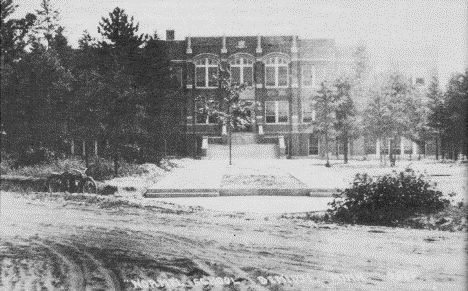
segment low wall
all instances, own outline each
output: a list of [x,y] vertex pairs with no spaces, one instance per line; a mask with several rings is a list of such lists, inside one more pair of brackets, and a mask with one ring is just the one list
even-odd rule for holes
[[19,176],[2,176],[0,179],[0,188],[2,191],[23,192],[43,192],[47,191],[47,178],[39,178]]
[[[14,176],[6,176],[4,175],[0,177],[0,191],[21,192],[47,192],[47,177],[40,177]],[[118,188],[115,186],[108,185],[104,183],[96,181],[98,194],[107,195],[113,194],[118,191]]]
[[244,189],[228,188],[218,190],[220,196],[309,196],[309,190],[301,188],[294,189],[274,188],[276,189],[268,188],[248,188]]

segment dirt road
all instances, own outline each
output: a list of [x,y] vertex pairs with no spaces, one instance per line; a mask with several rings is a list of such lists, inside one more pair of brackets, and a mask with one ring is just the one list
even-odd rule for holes
[[58,200],[45,195],[1,193],[0,290],[466,290],[466,233],[458,233],[376,227],[350,226],[338,226],[331,224],[319,224],[299,219],[288,219],[275,215],[252,215],[207,211],[199,208],[185,207],[164,203],[151,207],[122,206],[117,203],[95,204]]

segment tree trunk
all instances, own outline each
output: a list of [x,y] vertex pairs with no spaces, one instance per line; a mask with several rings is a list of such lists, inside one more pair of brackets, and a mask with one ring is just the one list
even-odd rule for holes
[[111,142],[112,146],[112,156],[114,167],[114,176],[117,177],[118,175],[118,169],[119,165],[118,162],[119,158],[118,151],[118,143],[115,137],[114,137]]
[[347,164],[348,162],[348,138],[346,135],[343,140],[343,144],[344,158],[344,164]]
[[450,143],[450,158],[453,162],[455,159],[455,145],[453,141],[453,139]]
[[[84,150],[84,153],[85,165],[87,169],[89,166],[89,150]],[[86,143],[84,140],[83,145],[85,148]]]
[[113,158],[114,168],[114,174],[116,178],[118,175],[118,156],[117,152],[114,152]]
[[[396,163],[396,159],[393,154],[392,141],[392,140],[389,140],[388,148],[389,152],[389,156],[390,164],[391,167],[394,167]],[[395,140],[397,139],[395,138],[392,139]]]
[[436,160],[439,160],[439,137],[436,137],[436,142],[435,140],[436,144],[436,149],[435,156]]
[[444,145],[445,147],[445,142],[443,138],[442,139],[442,135],[440,135],[440,143],[441,159],[444,160],[445,160],[445,150]]
[[328,129],[325,133],[325,142],[326,158],[326,162],[325,166],[327,167],[331,167],[329,161],[329,154],[328,137]]

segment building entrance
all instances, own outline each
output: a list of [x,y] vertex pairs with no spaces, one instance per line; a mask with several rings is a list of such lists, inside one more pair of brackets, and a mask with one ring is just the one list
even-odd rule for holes
[[253,132],[254,125],[255,119],[255,112],[254,107],[255,101],[250,101],[252,102],[247,102],[247,107],[241,108],[243,109],[237,109],[233,111],[234,117],[234,127],[233,131],[236,132]]

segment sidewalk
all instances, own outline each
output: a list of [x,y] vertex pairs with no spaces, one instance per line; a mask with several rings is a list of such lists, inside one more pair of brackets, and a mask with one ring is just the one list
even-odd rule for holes
[[187,195],[188,197],[219,196],[219,188],[226,166],[226,161],[221,161],[201,160],[186,167],[177,169],[172,173],[161,180],[148,189],[144,196],[145,197],[171,197],[175,196],[179,197]]
[[322,166],[318,166],[311,168],[306,166],[302,167],[295,161],[271,159],[273,160],[236,160],[229,166],[227,161],[215,160],[200,160],[185,168],[179,168],[147,190],[144,197],[205,197],[228,196],[305,196],[314,195],[320,197],[329,197],[334,193],[335,189],[346,186],[346,179],[335,172]]

